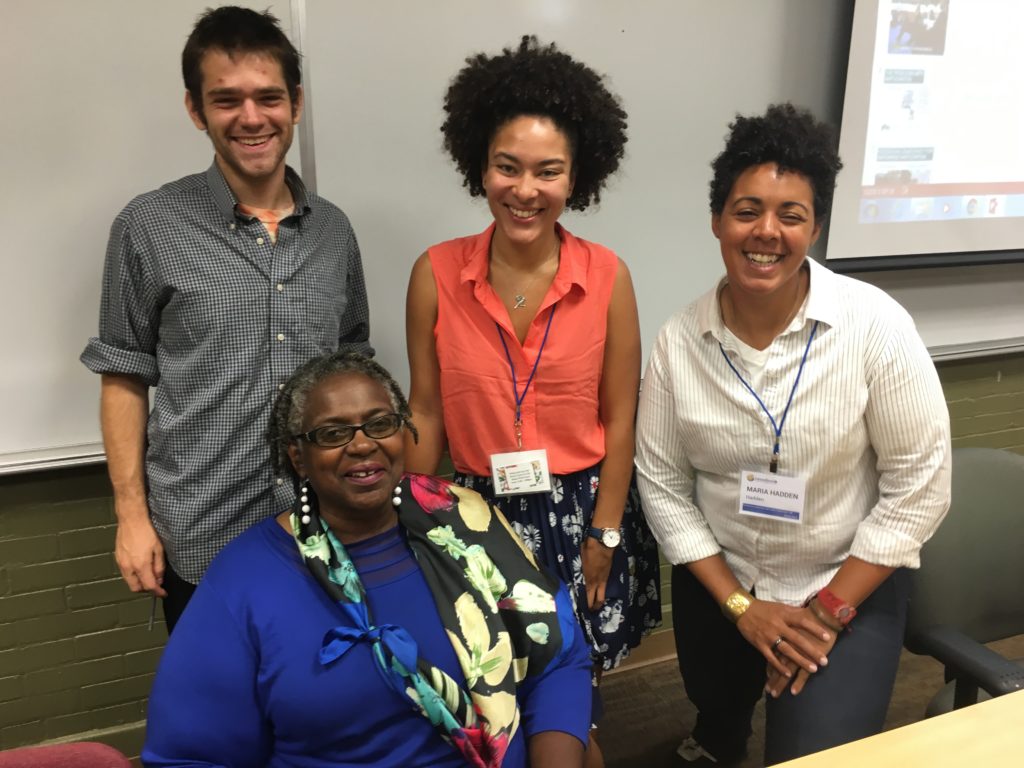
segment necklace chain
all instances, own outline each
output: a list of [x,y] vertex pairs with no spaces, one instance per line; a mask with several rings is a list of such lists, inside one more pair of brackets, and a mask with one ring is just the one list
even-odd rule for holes
[[[514,310],[523,309],[527,308],[527,295],[539,278],[546,272],[547,266],[552,260],[556,260],[560,249],[560,241],[556,241],[555,248],[533,274],[526,286],[514,292],[512,308]],[[492,255],[492,261],[507,269],[511,269],[505,260],[494,259]]]

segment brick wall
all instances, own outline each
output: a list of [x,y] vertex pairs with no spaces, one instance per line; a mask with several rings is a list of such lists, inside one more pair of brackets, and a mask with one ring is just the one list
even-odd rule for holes
[[149,686],[166,634],[161,622],[149,633],[150,600],[133,596],[122,583],[111,555],[115,530],[109,486],[103,465],[0,478],[0,749],[87,733],[130,754],[138,754]]
[[[146,697],[165,636],[162,621],[147,632],[150,600],[134,597],[119,580],[111,555],[114,529],[109,487],[103,466],[0,477],[0,749],[73,736],[103,741],[136,756],[141,743]],[[939,368],[951,413],[954,446],[991,446],[1024,452],[1024,354],[984,360],[943,363]],[[671,613],[666,611],[665,633],[671,628]],[[668,572],[665,568],[663,582],[667,588]]]
[[950,412],[953,447],[996,447],[1024,453],[1024,354],[987,360],[974,360],[946,363],[938,367]]

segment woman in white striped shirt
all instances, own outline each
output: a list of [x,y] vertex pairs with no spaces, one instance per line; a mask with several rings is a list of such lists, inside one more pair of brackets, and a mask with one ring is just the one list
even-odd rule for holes
[[831,272],[806,257],[825,220],[840,164],[831,130],[807,112],[788,104],[771,106],[763,116],[736,118],[724,151],[714,160],[710,199],[712,229],[720,244],[726,275],[712,291],[671,318],[660,331],[643,383],[637,429],[638,482],[650,524],[673,567],[673,614],[680,667],[689,696],[699,710],[696,726],[678,752],[693,765],[727,765],[744,757],[753,709],[762,691],[767,691],[766,763],[779,762],[877,732],[882,726],[898,664],[908,589],[905,569],[919,566],[918,550],[940,523],[949,503],[949,418],[937,374],[908,314],[881,290]]

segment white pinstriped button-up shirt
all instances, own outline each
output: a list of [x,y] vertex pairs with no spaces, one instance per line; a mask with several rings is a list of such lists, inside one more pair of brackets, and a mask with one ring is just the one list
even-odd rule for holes
[[739,515],[739,471],[745,468],[767,469],[775,435],[768,417],[724,360],[719,342],[747,381],[751,378],[730,334],[725,334],[717,297],[724,282],[673,317],[661,328],[644,377],[638,414],[636,464],[645,513],[668,561],[678,565],[721,553],[743,586],[756,588],[759,598],[796,604],[827,583],[849,555],[880,565],[918,567],[920,546],[932,535],[948,508],[950,489],[950,441],[948,412],[937,374],[909,315],[895,301],[873,286],[836,274],[808,259],[811,280],[808,298],[790,325],[770,345],[758,393],[777,423],[781,417],[814,322],[820,323],[781,435],[780,472],[807,476],[803,521],[799,524]]

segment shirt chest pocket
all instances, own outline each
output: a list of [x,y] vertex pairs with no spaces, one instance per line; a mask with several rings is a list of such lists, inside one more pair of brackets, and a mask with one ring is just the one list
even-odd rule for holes
[[287,313],[287,319],[295,324],[299,335],[306,338],[311,345],[310,354],[330,352],[337,348],[341,321],[348,304],[346,274],[340,270],[324,271],[313,279],[304,271],[300,271],[282,286],[283,312]]
[[160,343],[170,352],[181,352],[214,343],[221,347],[250,343],[264,337],[268,330],[268,319],[272,285],[251,265],[241,260],[229,266],[216,258],[198,268],[193,261],[189,271],[171,275],[163,290],[159,334]]

